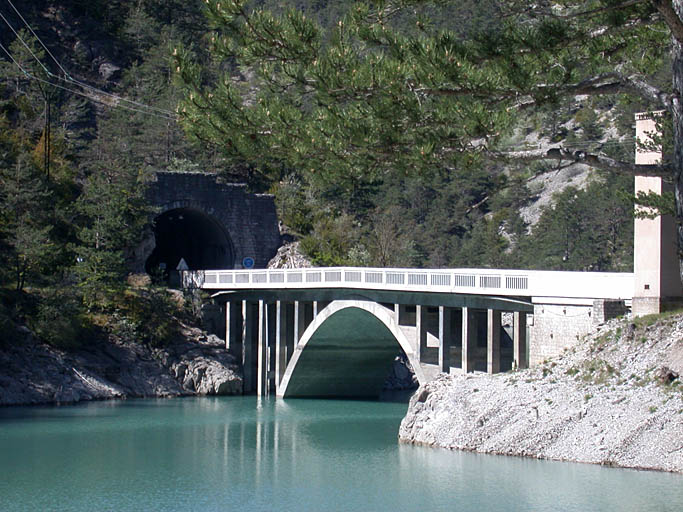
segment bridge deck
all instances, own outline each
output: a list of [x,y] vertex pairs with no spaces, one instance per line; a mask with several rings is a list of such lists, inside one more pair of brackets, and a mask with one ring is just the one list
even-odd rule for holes
[[631,300],[633,293],[634,274],[629,273],[541,271],[491,269],[410,269],[339,267],[322,268],[188,271],[183,274],[183,284],[210,290],[273,290],[334,288],[395,291],[400,292],[427,292],[540,298],[557,297],[568,299],[578,298]]

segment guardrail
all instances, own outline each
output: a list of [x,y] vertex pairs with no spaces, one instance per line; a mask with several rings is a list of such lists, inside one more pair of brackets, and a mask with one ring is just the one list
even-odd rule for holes
[[223,270],[183,271],[183,286],[190,288],[201,288],[211,290],[290,289],[325,288],[351,288],[402,291],[466,293],[517,296],[582,297],[631,299],[633,291],[633,274],[626,273],[576,272],[480,269],[406,269],[339,267],[288,269]]

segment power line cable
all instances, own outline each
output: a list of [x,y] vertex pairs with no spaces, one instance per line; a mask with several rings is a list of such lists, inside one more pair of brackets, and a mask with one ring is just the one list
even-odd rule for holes
[[11,0],[7,0],[7,1],[28,28],[35,38],[39,41],[41,45],[52,59],[54,60],[57,65],[68,78],[69,74],[61,65],[55,58],[47,47],[38,36],[24,18],[14,5]]
[[41,66],[49,76],[68,83],[73,83],[80,87],[112,98],[120,102],[125,102],[146,109],[153,110],[177,120],[177,115],[171,111],[151,106],[113,94],[91,86],[72,77],[54,56],[13,4],[11,0],[7,0],[8,2],[19,16],[30,31],[52,59],[63,72],[65,77],[58,76],[49,71],[39,58],[35,54],[24,40],[13,27],[4,16],[0,12],[1,17],[34,58]]
[[122,108],[127,110],[149,115],[168,120],[175,120],[175,118],[164,115],[160,115],[153,112],[138,109],[126,105],[109,103],[82,91],[75,90],[36,76],[32,74],[22,67],[21,65],[1,43],[0,48],[7,54],[12,61],[23,73],[27,78],[61,89],[86,98],[90,100],[108,107],[115,108]]
[[25,41],[21,37],[18,33],[1,12],[0,11],[0,16],[5,22],[16,36],[26,48],[33,57],[40,65],[44,70],[47,73],[51,75],[51,73],[42,62],[34,53]]

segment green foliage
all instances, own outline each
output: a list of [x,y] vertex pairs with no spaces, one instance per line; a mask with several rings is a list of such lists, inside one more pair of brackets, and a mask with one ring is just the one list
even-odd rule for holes
[[53,246],[50,236],[52,228],[49,208],[51,195],[43,176],[32,164],[25,154],[19,157],[4,168],[0,168],[0,197],[3,207],[0,217],[0,229],[1,243],[7,247],[0,258],[3,268],[8,272],[4,279],[12,279],[17,290],[22,290],[27,281],[38,276],[50,263]]
[[607,175],[589,184],[584,190],[569,187],[554,197],[554,204],[543,209],[541,217],[529,236],[521,238],[515,256],[522,266],[528,268],[563,270],[592,270],[596,271],[615,270],[627,271],[632,267],[633,203],[628,194],[632,194],[632,178]]
[[79,245],[75,249],[78,259],[74,270],[83,291],[85,303],[91,307],[106,300],[106,295],[122,287],[127,268],[124,253],[125,249],[132,247],[138,242],[148,221],[150,210],[144,196],[144,176],[122,169],[117,170],[103,168],[96,174],[90,175],[85,182],[82,193],[77,202],[76,208],[82,219],[82,226],[78,232]]
[[47,290],[41,297],[35,314],[29,318],[28,325],[37,336],[44,341],[58,348],[69,350],[75,349],[93,341],[98,335],[86,313],[79,296],[71,290]]
[[315,220],[312,232],[301,240],[301,249],[311,256],[313,265],[326,266],[362,265],[363,261],[354,261],[354,258],[363,258],[363,251],[359,251],[358,243],[359,235],[359,228],[354,223],[353,217],[343,214],[335,216],[320,216]]
[[[174,48],[174,70],[186,96],[180,107],[181,122],[191,137],[220,146],[228,161],[241,162],[274,182],[283,168],[290,178],[275,188],[285,221],[296,232],[309,237],[303,245],[317,262],[348,262],[346,247],[311,212],[330,209],[354,217],[362,228],[358,240],[366,248],[373,265],[395,260],[420,265],[517,265],[528,261],[538,246],[548,243],[547,254],[534,263],[555,268],[625,269],[629,266],[626,247],[630,214],[621,198],[607,201],[614,215],[601,222],[594,205],[602,204],[603,196],[591,205],[582,192],[568,192],[553,211],[546,210],[537,243],[527,242],[526,227],[517,212],[528,195],[513,175],[550,171],[551,166],[502,169],[494,160],[507,156],[510,142],[520,139],[519,121],[541,129],[552,140],[584,150],[600,150],[605,132],[601,113],[622,102],[611,95],[615,87],[600,87],[617,65],[622,73],[660,74],[669,34],[643,28],[639,23],[656,15],[650,4],[603,8],[601,1],[561,3],[550,16],[544,6],[515,1],[489,4],[473,10],[472,3],[412,1],[336,4],[291,1],[280,5],[265,1],[208,0],[207,14],[212,29],[206,36],[213,63],[200,63],[185,45]],[[588,95],[577,109],[574,97],[579,88]],[[329,14],[349,8],[331,24]],[[608,144],[604,149],[616,157],[617,144]],[[520,192],[507,195],[504,190],[514,187]],[[494,25],[490,13],[501,14]],[[631,155],[617,155],[629,162]]]
[[275,189],[275,200],[279,219],[289,228],[295,233],[301,235],[310,233],[313,228],[313,210],[319,207],[315,202],[315,199],[307,196],[306,191],[303,184],[294,177],[281,181]]
[[182,312],[179,304],[175,302],[167,290],[155,287],[138,289],[126,289],[116,296],[113,305],[112,320],[108,327],[117,336],[125,341],[132,342],[142,342],[155,347],[165,346],[175,340],[179,334],[179,326],[177,318]]

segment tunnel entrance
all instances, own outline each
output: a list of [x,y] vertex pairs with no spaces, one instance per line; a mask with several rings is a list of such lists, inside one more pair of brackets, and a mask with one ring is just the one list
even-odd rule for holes
[[234,253],[230,238],[216,220],[198,210],[187,208],[179,208],[164,212],[155,219],[153,230],[155,238],[155,247],[145,263],[145,270],[152,275],[161,274],[168,278],[168,272],[176,269],[181,259],[185,260],[190,270],[229,269],[234,267]]

